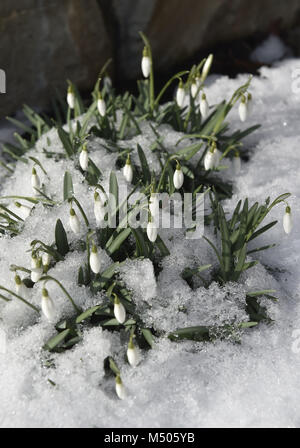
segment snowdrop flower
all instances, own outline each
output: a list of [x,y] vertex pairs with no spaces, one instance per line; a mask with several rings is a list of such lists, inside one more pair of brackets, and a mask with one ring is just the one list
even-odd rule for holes
[[34,253],[32,253],[31,258],[31,267],[32,269],[37,268],[38,260],[37,255]]
[[241,161],[240,156],[238,151],[236,151],[233,160],[233,167],[235,175],[238,175],[241,169]]
[[50,296],[49,296],[48,292],[46,288],[43,288],[42,292],[42,296],[41,305],[42,311],[45,316],[49,322],[53,322],[54,318],[55,318],[55,308],[54,303]]
[[15,201],[15,206],[18,208],[22,219],[26,219],[30,214],[31,210],[31,207],[26,206],[21,204],[22,203],[16,202]]
[[76,234],[78,234],[80,231],[80,222],[78,218],[74,209],[72,208],[70,209],[69,224],[70,226],[72,231]]
[[146,228],[147,235],[149,240],[153,243],[156,241],[157,237],[157,227],[154,221],[153,220],[152,215],[147,225],[147,230]]
[[97,107],[100,115],[103,117],[106,115],[106,105],[104,100],[100,91],[98,93]]
[[40,179],[37,173],[35,168],[34,167],[32,168],[31,183],[32,187],[34,191],[35,192],[37,191],[35,190],[40,188]]
[[210,54],[206,60],[202,70],[202,81],[204,81],[208,75],[213,61],[213,54]]
[[209,113],[209,106],[207,100],[206,95],[204,92],[201,97],[200,104],[200,112],[203,120],[205,120],[207,117]]
[[123,173],[125,180],[129,183],[131,183],[133,178],[133,171],[130,159],[130,155],[128,155],[126,162],[126,163],[123,169]]
[[290,206],[287,206],[285,212],[284,216],[283,217],[283,227],[286,234],[287,234],[291,233],[293,224],[292,221],[291,209]]
[[180,189],[182,187],[184,180],[184,176],[180,165],[178,161],[177,164],[176,169],[173,176],[173,182],[176,189]]
[[159,203],[158,196],[156,193],[152,192],[150,196],[149,203],[149,209],[151,214],[155,219],[159,214]]
[[194,99],[196,97],[198,90],[198,86],[196,80],[194,79],[191,85],[191,95]]
[[39,281],[43,274],[42,259],[40,258],[38,258],[37,262],[36,267],[31,270],[31,280],[35,283]]
[[117,375],[116,378],[116,383],[115,387],[116,389],[116,393],[119,399],[124,400],[126,397],[126,391],[121,379],[120,375]]
[[72,85],[70,84],[68,88],[67,97],[67,102],[70,109],[74,109],[75,105],[75,98],[74,89]]
[[177,90],[176,95],[176,99],[177,105],[181,108],[182,108],[184,103],[185,97],[185,93],[182,80],[180,78],[180,81]]
[[151,60],[149,55],[149,51],[147,47],[145,45],[143,52],[143,56],[141,62],[141,69],[144,77],[147,78],[149,77],[151,69]]
[[105,208],[103,203],[98,192],[96,191],[94,194],[94,214],[96,219],[97,225],[100,225],[104,219],[105,215]]
[[136,367],[138,365],[139,361],[139,353],[137,348],[134,344],[133,341],[133,335],[131,335],[130,338],[127,351],[127,358],[129,363],[132,367]]
[[18,274],[17,276],[16,274],[15,279],[15,285],[16,293],[20,296],[26,299],[28,295],[28,289],[25,285]]
[[245,122],[248,116],[248,107],[246,98],[243,94],[239,107],[239,112],[240,120],[243,122]]
[[126,316],[126,311],[123,305],[120,301],[117,295],[115,295],[114,304],[114,314],[117,321],[122,324],[125,322]]
[[97,248],[95,244],[93,244],[92,247],[89,259],[90,266],[93,273],[98,274],[100,271],[101,264],[100,259]]
[[87,171],[88,167],[88,163],[89,159],[88,155],[87,146],[88,145],[84,144],[80,153],[79,160],[80,165],[83,171]]
[[205,170],[210,170],[214,168],[218,165],[220,158],[221,154],[216,147],[216,145],[214,142],[211,146],[211,148],[207,151],[205,156],[204,159],[204,166]]
[[48,267],[50,265],[51,259],[52,258],[50,254],[46,252],[45,251],[42,255],[42,263],[44,267]]

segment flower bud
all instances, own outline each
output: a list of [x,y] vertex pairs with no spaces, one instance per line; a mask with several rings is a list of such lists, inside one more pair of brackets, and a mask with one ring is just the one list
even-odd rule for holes
[[131,183],[133,178],[133,171],[130,159],[130,155],[128,155],[126,162],[126,163],[123,169],[123,173],[125,180],[129,183]]
[[49,266],[51,261],[51,257],[52,258],[50,254],[46,252],[45,251],[42,255],[42,262],[43,266]]
[[54,303],[50,296],[49,296],[48,292],[46,288],[43,288],[42,292],[42,296],[41,305],[42,311],[45,316],[49,322],[53,322],[55,317],[55,308]]
[[126,398],[126,391],[121,379],[120,375],[117,375],[116,378],[116,383],[115,387],[116,389],[116,393],[118,397],[118,398],[122,400]]
[[159,205],[158,194],[156,193],[151,193],[151,195],[149,201],[149,210],[152,216],[155,218],[159,215]]
[[103,221],[105,217],[105,208],[103,203],[98,192],[96,191],[94,194],[94,214],[96,219],[97,225],[100,225]]
[[74,89],[72,85],[69,85],[67,95],[67,102],[70,109],[74,109],[75,105],[75,100]]
[[100,259],[97,248],[93,243],[92,247],[89,260],[90,266],[93,273],[98,274],[100,271],[101,264]]
[[206,60],[203,67],[202,72],[202,81],[204,81],[207,77],[209,73],[213,60],[213,54],[210,54]]
[[153,243],[156,241],[157,237],[157,228],[154,221],[153,222],[152,218],[151,216],[151,220],[148,222],[146,231],[147,233],[148,239]]
[[200,104],[200,112],[203,120],[205,120],[207,117],[209,113],[209,106],[207,100],[206,95],[204,92],[201,97]]
[[37,261],[36,267],[31,270],[31,280],[35,283],[39,281],[43,274],[42,261],[41,257],[40,259],[39,257]]
[[70,210],[69,223],[71,230],[76,234],[78,234],[80,231],[80,222],[78,218],[74,209],[72,207]]
[[84,144],[80,153],[79,160],[80,165],[83,171],[87,171],[88,167],[88,164],[89,160],[87,148],[86,144]]
[[205,156],[204,159],[204,166],[205,170],[210,170],[216,167],[219,163],[220,158],[221,154],[216,147],[216,145],[214,142],[211,146],[211,148],[207,151]]
[[149,52],[147,47],[145,45],[143,52],[143,56],[141,62],[141,69],[144,77],[147,78],[149,77],[151,69],[151,60],[149,56]]
[[97,106],[99,114],[103,117],[106,115],[106,105],[104,100],[100,91],[99,90],[98,95]]
[[177,105],[181,108],[183,107],[185,98],[185,93],[182,80],[180,80],[177,90],[176,95],[176,99]]
[[120,301],[118,297],[115,294],[114,305],[114,314],[117,321],[121,324],[122,324],[125,322],[126,316],[126,311],[123,305]]
[[198,90],[198,86],[196,82],[196,80],[194,80],[191,85],[191,95],[194,99],[196,97]]
[[19,209],[18,212],[18,213],[22,219],[26,219],[30,214],[31,210],[31,207],[26,206],[16,201],[15,204],[15,206]]
[[15,279],[15,285],[16,293],[23,298],[25,298],[25,300],[28,296],[28,289],[25,285],[18,274],[17,276],[16,274]]
[[133,340],[133,336],[131,336],[129,342],[127,352],[127,358],[129,363],[132,367],[136,367],[138,365],[139,361],[139,353],[137,347],[134,345]]
[[283,217],[283,227],[286,234],[287,234],[291,233],[293,225],[292,221],[291,208],[288,206],[287,205],[284,216]]
[[173,180],[174,186],[176,189],[180,189],[182,186],[184,182],[184,176],[182,171],[181,168],[180,164],[177,162],[176,170],[175,171],[173,176]]
[[246,99],[246,98],[243,94],[239,107],[239,112],[240,120],[243,122],[245,122],[248,116],[248,107]]

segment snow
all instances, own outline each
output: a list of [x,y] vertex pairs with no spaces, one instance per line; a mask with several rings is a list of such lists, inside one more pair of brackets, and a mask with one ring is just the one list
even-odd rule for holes
[[268,38],[263,41],[260,45],[255,48],[251,55],[251,60],[265,64],[271,64],[277,61],[290,54],[290,50],[278,36],[271,34]]
[[[126,362],[126,335],[109,332],[98,327],[83,329],[82,341],[72,349],[63,353],[50,353],[43,350],[43,344],[56,332],[51,325],[17,300],[0,303],[1,318],[0,322],[1,340],[5,340],[7,350],[0,350],[1,400],[0,427],[261,427],[298,427],[300,423],[300,404],[299,379],[300,355],[297,345],[300,317],[300,268],[299,257],[300,235],[300,208],[297,199],[300,192],[299,163],[299,114],[300,94],[293,90],[293,75],[300,65],[300,60],[293,59],[278,63],[272,68],[262,67],[260,76],[254,78],[250,89],[253,95],[253,114],[245,124],[240,124],[237,107],[230,113],[230,125],[234,129],[261,123],[262,127],[244,140],[244,148],[249,151],[250,158],[234,181],[234,196],[222,205],[231,213],[239,199],[249,198],[250,203],[287,192],[293,193],[290,201],[294,222],[293,232],[288,237],[283,233],[282,222],[284,207],[280,205],[271,210],[269,220],[278,219],[279,223],[260,238],[260,245],[276,243],[276,247],[257,254],[261,263],[243,274],[239,282],[220,288],[214,281],[206,291],[201,282],[192,290],[181,276],[183,268],[216,263],[215,257],[205,240],[185,240],[181,229],[160,231],[171,255],[163,259],[156,282],[151,261],[145,259],[127,260],[120,270],[120,278],[131,291],[145,322],[154,326],[158,334],[186,326],[242,322],[247,320],[243,306],[246,291],[260,289],[276,289],[279,302],[274,304],[269,301],[265,303],[274,322],[240,332],[240,342],[225,338],[212,343],[190,342],[174,343],[164,337],[157,338],[154,350],[142,351],[142,360],[134,370]],[[72,242],[77,239],[68,226],[68,206],[63,204],[46,209],[39,204],[27,220],[21,234],[13,238],[5,237],[0,238],[0,283],[14,289],[13,275],[9,270],[10,263],[30,267],[30,241],[36,237],[48,244],[53,243],[55,222],[61,219]],[[45,157],[42,151],[48,141],[44,135],[31,153],[39,159],[47,171],[49,178],[38,168],[38,173],[47,188],[47,193],[58,200],[62,200],[62,178],[67,169],[72,175],[75,193],[93,226],[93,190],[87,186],[73,162],[61,161],[57,163]],[[101,302],[103,295],[93,296],[87,288],[78,286],[76,281],[78,269],[85,254],[78,249],[68,254],[64,262],[59,262],[49,273],[61,281],[83,309]],[[30,175],[32,166],[19,162],[13,175],[5,180],[1,187],[1,195],[16,194],[31,195]],[[88,146],[89,154],[104,174],[103,186],[107,189],[110,169],[115,166],[116,154],[105,151],[103,140],[95,138]],[[220,77],[205,89],[211,105],[229,95],[247,79],[246,74],[234,79]],[[113,356],[121,370],[122,379],[128,393],[126,400],[121,401],[116,397],[113,378],[107,378],[102,363],[107,356]],[[158,169],[150,149],[156,138],[147,124],[142,124],[143,135],[126,141],[123,146],[135,148],[138,142],[143,147],[152,169]],[[73,314],[71,305],[55,283],[49,282],[47,288],[55,303],[59,319]],[[163,125],[160,130],[164,135],[164,144],[170,152],[182,135]],[[47,134],[56,152],[63,151],[54,129]],[[41,289],[39,284],[33,288],[32,304],[40,304]],[[110,258],[101,252],[101,258],[107,267],[110,263]],[[125,186],[121,172],[117,170],[118,181]],[[211,229],[206,229],[206,235],[214,241]],[[205,279],[209,279],[210,269],[202,273]],[[232,170],[221,175],[233,178]],[[84,233],[84,223],[79,215]]]

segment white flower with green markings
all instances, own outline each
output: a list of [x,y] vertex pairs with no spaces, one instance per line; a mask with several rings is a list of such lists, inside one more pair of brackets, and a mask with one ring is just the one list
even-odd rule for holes
[[69,220],[69,224],[72,231],[76,234],[80,233],[80,227],[81,229],[80,222],[76,213],[74,209],[72,207],[70,210]]
[[41,305],[42,311],[46,318],[49,322],[53,322],[55,318],[55,307],[54,303],[52,299],[49,295],[48,290],[45,288],[43,288],[42,292],[42,296]]

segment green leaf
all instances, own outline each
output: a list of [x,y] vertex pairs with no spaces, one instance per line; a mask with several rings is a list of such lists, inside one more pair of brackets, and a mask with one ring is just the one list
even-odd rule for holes
[[64,176],[63,189],[63,197],[64,201],[65,201],[72,198],[74,193],[73,186],[72,178],[71,174],[67,171],[66,171]]
[[128,227],[121,231],[113,240],[110,244],[110,245],[106,247],[107,253],[111,256],[114,252],[118,250],[121,245],[128,237],[131,232],[131,228]]
[[137,144],[137,148],[140,161],[142,170],[143,180],[144,185],[151,183],[151,175],[146,157],[143,150],[139,144]]
[[58,219],[56,223],[55,232],[55,240],[57,249],[60,254],[60,255],[65,256],[69,251],[69,246],[66,233],[62,223],[60,219]]
[[191,327],[183,328],[176,330],[176,331],[169,334],[168,337],[171,341],[178,341],[188,339],[188,340],[199,341],[209,341],[210,338],[209,333],[209,328],[205,326],[194,326],[196,327]]
[[73,146],[70,139],[69,135],[60,125],[57,129],[58,135],[61,141],[66,152],[68,157],[72,157],[74,155],[74,151]]
[[89,184],[93,186],[97,184],[98,183],[102,173],[101,172],[100,170],[90,158],[88,164],[87,176],[86,178]]
[[52,350],[65,340],[70,333],[71,331],[71,329],[67,329],[57,334],[49,340],[47,342],[44,347],[44,349],[52,351],[50,350]]
[[141,331],[146,341],[152,349],[153,347],[154,349],[155,343],[153,337],[153,336],[150,330],[146,328],[142,328]]
[[103,305],[98,305],[93,307],[92,307],[88,309],[82,313],[78,316],[77,317],[75,322],[77,323],[77,324],[90,317]]

